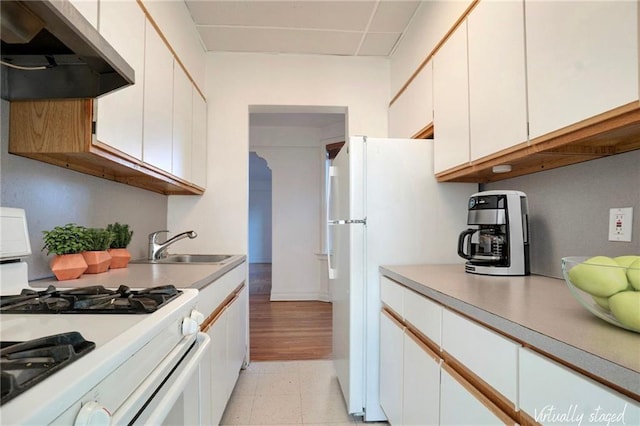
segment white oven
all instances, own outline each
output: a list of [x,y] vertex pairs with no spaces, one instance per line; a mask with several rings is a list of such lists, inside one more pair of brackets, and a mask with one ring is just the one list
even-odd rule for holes
[[[146,313],[42,313],[23,313],[7,310],[17,286],[39,293],[34,302],[68,296],[65,289],[29,289],[26,279],[26,266],[13,258],[0,264],[2,283],[2,317],[0,323],[0,335],[2,342],[2,403],[0,407],[0,424],[20,424],[34,425],[53,424],[69,425],[124,424],[170,424],[193,425],[204,424],[201,396],[201,362],[208,358],[210,337],[198,330],[203,317],[197,310],[198,291],[193,289],[174,290],[157,309]],[[53,340],[69,350],[69,355],[56,355],[58,348],[43,347],[40,342]],[[149,289],[132,289],[126,297],[146,297]],[[6,214],[25,214],[15,209],[1,208],[4,226]],[[3,239],[0,254],[7,253],[7,241]],[[80,339],[72,345],[59,337]],[[38,366],[37,373],[32,373],[32,366]],[[34,378],[24,379],[30,373]]]

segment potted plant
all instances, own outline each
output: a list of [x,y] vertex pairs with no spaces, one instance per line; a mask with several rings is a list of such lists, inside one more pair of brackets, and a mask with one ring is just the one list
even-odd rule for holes
[[111,265],[111,269],[120,268],[126,268],[131,258],[131,255],[127,248],[132,239],[133,231],[130,231],[128,224],[121,224],[117,223],[107,225],[107,230],[110,231],[113,237],[108,251],[112,258]]
[[75,279],[79,277],[87,270],[88,266],[81,253],[85,250],[86,246],[85,233],[87,228],[70,223],[63,226],[57,226],[49,231],[43,231],[43,239],[44,245],[42,250],[47,250],[47,255],[51,254],[55,255],[50,262],[50,266],[54,274],[58,280],[66,280]]
[[106,272],[108,270],[111,263],[111,256],[107,251],[113,238],[111,232],[106,229],[100,228],[88,228],[85,232],[86,249],[82,253],[88,266],[86,273],[90,274],[94,274]]

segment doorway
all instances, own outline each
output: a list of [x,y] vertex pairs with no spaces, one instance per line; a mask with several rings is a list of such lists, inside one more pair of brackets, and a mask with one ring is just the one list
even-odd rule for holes
[[[326,272],[325,223],[325,187],[327,156],[326,145],[344,140],[346,125],[346,108],[272,107],[250,107],[249,208],[249,268],[251,339],[251,352],[253,360],[323,359],[331,358],[332,327],[329,284]],[[267,214],[267,186],[271,187],[270,210]],[[265,183],[267,169],[271,174],[270,186]],[[265,245],[271,240],[270,262]],[[265,222],[269,216],[271,220],[271,230]]]

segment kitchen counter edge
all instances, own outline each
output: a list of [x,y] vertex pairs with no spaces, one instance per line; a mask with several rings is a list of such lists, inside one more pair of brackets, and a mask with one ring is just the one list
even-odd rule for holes
[[[464,315],[532,348],[602,382],[627,395],[640,399],[640,373],[631,368],[626,367],[608,359],[601,354],[596,354],[568,343],[557,337],[551,336],[533,328],[522,324],[507,317],[496,314],[480,302],[460,300],[455,294],[455,286],[449,291],[440,287],[436,289],[431,282],[438,277],[438,268],[447,268],[447,276],[451,277],[450,268],[460,268],[460,283],[465,283],[468,274],[464,272],[461,265],[430,265],[388,266],[380,266],[381,273],[406,287]],[[405,272],[412,268],[412,272],[421,267],[425,268],[424,273],[418,277],[409,278]],[[539,279],[561,281],[557,279],[537,276]],[[612,332],[631,332],[613,329]],[[499,277],[504,280],[510,277]]]

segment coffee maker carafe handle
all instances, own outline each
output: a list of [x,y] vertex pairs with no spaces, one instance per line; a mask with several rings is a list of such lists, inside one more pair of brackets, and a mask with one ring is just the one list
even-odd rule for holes
[[[469,260],[472,258],[471,254],[469,253],[465,253],[464,249],[465,245],[465,241],[467,237],[471,238],[471,235],[475,233],[478,229],[471,229],[471,228],[464,231],[459,235],[458,246],[458,255],[463,258]],[[467,244],[468,247],[470,247],[470,244]]]

